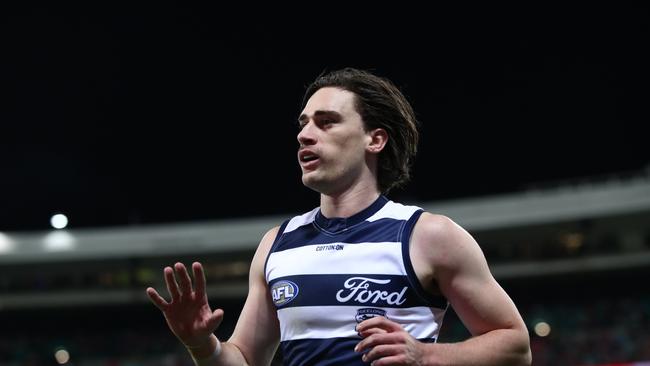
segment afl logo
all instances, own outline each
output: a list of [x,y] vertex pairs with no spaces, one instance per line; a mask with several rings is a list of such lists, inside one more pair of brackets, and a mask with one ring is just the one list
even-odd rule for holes
[[271,289],[272,294],[272,298],[275,305],[279,307],[284,305],[288,303],[294,299],[298,294],[299,290],[298,286],[294,283],[286,280],[282,280],[274,284]]

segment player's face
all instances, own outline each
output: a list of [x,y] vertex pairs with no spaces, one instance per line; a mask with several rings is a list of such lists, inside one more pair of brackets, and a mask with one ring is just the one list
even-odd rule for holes
[[327,87],[319,90],[310,98],[300,116],[299,121],[301,129],[297,137],[300,144],[298,158],[302,171],[302,180],[305,185],[319,192],[327,194],[335,194],[350,187],[355,181],[361,177],[365,166],[365,150],[371,139],[369,135],[365,130],[363,122],[354,105],[355,95],[348,91],[332,87]]

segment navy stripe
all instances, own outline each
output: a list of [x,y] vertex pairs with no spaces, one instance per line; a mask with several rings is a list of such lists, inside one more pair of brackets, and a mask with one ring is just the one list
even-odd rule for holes
[[[399,275],[369,274],[360,275],[354,274],[327,274],[325,275],[301,275],[287,276],[274,279],[269,284],[276,307],[281,308],[304,306],[372,306],[390,308],[405,308],[421,306],[430,306],[429,302],[425,303],[412,289],[406,276]],[[289,289],[286,280],[292,284],[298,287]],[[287,297],[288,292],[292,298]],[[439,300],[447,302],[444,298]],[[377,283],[378,280],[385,283]],[[274,287],[277,282],[278,286]]]
[[402,235],[401,239],[402,243],[402,251],[403,259],[409,282],[415,293],[422,302],[428,306],[442,309],[446,309],[448,305],[448,302],[446,298],[442,296],[435,296],[427,292],[422,285],[415,272],[410,257],[410,240],[413,229],[423,211],[419,210],[407,221],[402,231]]
[[279,252],[285,250],[292,249],[308,245],[332,243],[334,238],[335,242],[340,242],[354,244],[370,242],[399,242],[398,229],[405,222],[402,220],[397,220],[389,218],[386,218],[371,222],[365,222],[359,225],[352,230],[342,232],[334,236],[320,230],[316,226],[312,224],[302,226],[295,230],[288,233],[283,234],[277,246],[273,248],[273,252]]
[[[283,364],[289,366],[303,366],[307,365],[320,366],[368,366],[368,363],[362,362],[361,357],[362,353],[354,352],[354,347],[362,340],[358,338],[335,338],[331,339],[308,339],[285,341],[281,342],[281,348],[284,360]],[[436,343],[436,338],[427,338],[417,340],[423,343]]]
[[281,347],[283,355],[284,365],[289,366],[303,366],[307,365],[314,366],[368,366],[368,363],[364,363],[361,359],[361,353],[354,352],[354,347],[360,342],[360,338],[336,338],[332,339],[309,339],[286,341],[281,342]]
[[419,339],[417,340],[423,343],[436,343],[437,339],[436,337],[432,338],[425,338]]

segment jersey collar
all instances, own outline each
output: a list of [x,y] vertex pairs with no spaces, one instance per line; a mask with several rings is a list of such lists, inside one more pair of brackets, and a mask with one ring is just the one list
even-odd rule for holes
[[315,217],[315,223],[321,228],[329,232],[340,232],[346,230],[351,227],[364,221],[382,208],[389,200],[384,195],[380,195],[371,205],[359,212],[347,218],[340,217],[328,218],[323,215],[320,209],[318,211]]

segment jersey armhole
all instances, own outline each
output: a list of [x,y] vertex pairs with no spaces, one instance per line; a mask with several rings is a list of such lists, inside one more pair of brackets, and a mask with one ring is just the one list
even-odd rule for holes
[[267,266],[270,255],[273,253],[279,244],[281,236],[283,235],[284,231],[290,220],[291,219],[286,219],[279,228],[273,243],[266,256],[264,266],[264,276],[267,280],[268,283],[267,272]]
[[416,274],[410,258],[410,241],[414,227],[424,211],[421,209],[414,213],[404,225],[401,231],[401,239],[403,261],[405,269],[407,273],[407,278],[419,299],[428,306],[442,309],[446,309],[448,305],[448,301],[444,296],[434,295],[427,292],[422,285]]

